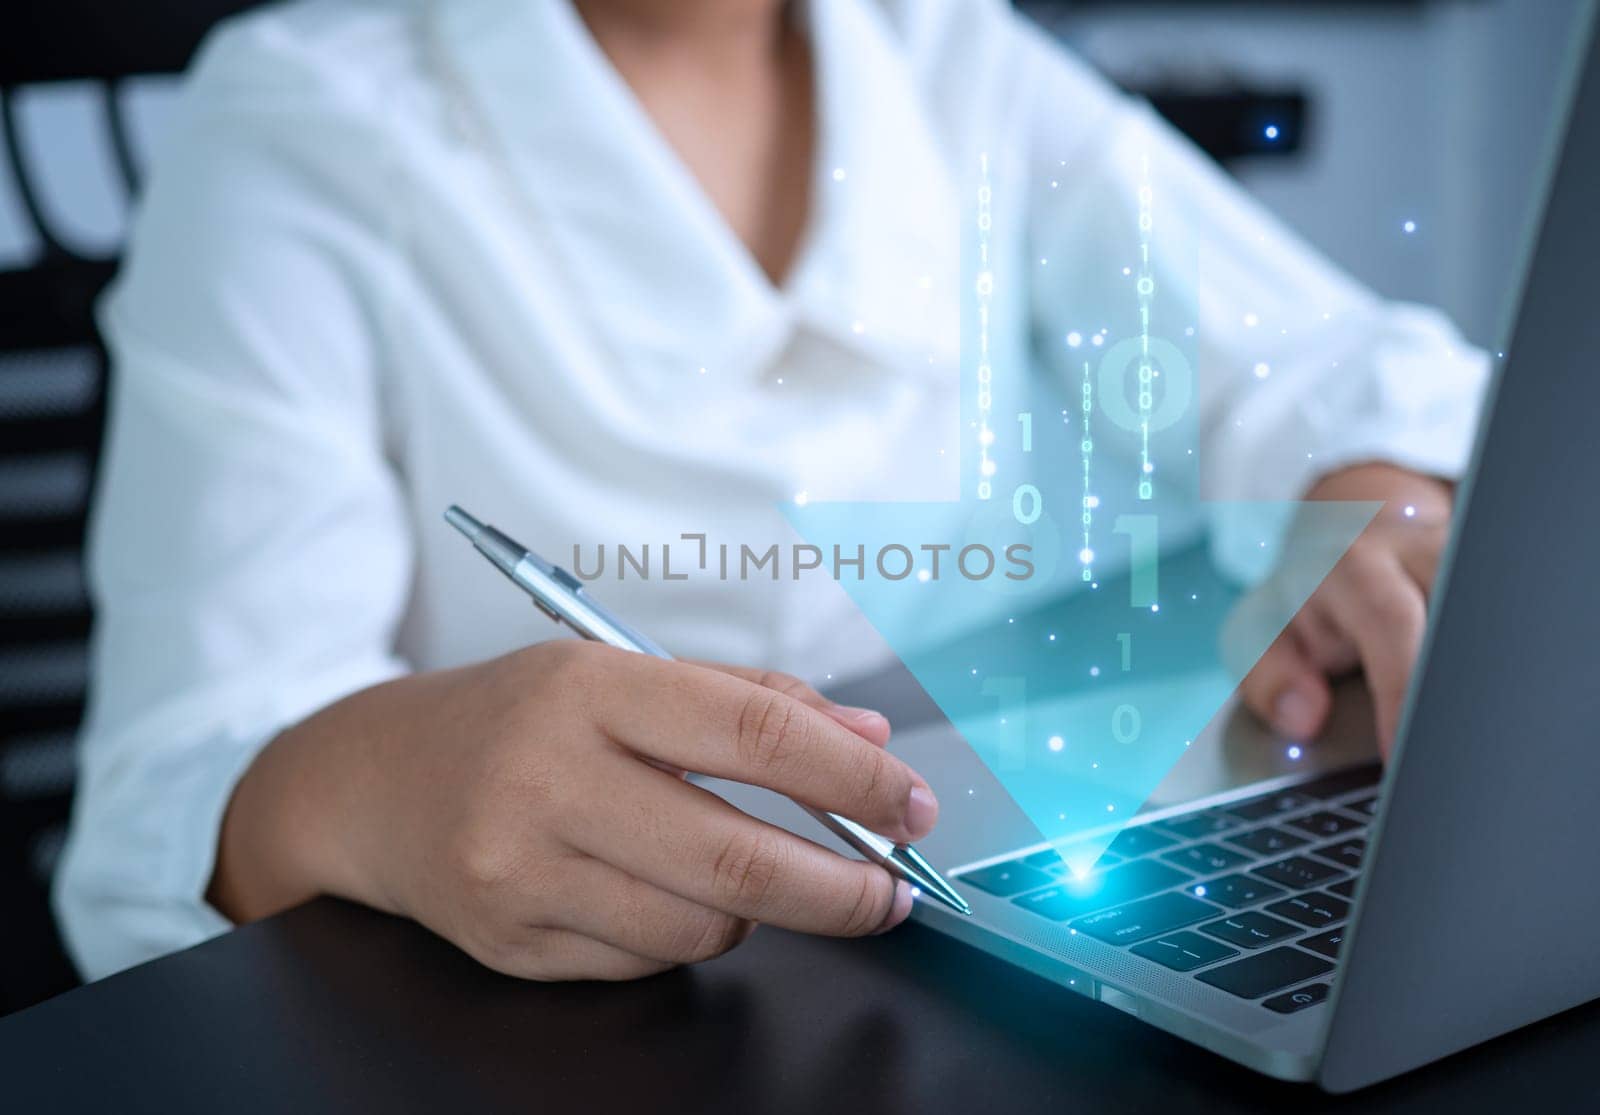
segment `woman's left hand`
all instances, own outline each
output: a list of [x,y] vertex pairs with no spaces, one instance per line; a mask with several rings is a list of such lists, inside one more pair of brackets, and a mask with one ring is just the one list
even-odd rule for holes
[[1386,756],[1392,746],[1409,678],[1420,650],[1427,617],[1427,604],[1449,528],[1453,488],[1443,481],[1390,465],[1365,463],[1323,477],[1307,494],[1307,499],[1382,501],[1385,505],[1240,684],[1244,702],[1280,734],[1307,740],[1320,732],[1332,708],[1331,678],[1362,668],[1374,698],[1379,746]]

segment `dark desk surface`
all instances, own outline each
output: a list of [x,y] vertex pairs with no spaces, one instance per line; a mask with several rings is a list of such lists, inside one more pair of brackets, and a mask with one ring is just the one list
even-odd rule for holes
[[865,942],[836,942],[762,930],[733,954],[705,966],[631,984],[538,985],[499,977],[410,923],[325,899],[0,1020],[0,1105],[11,1111],[629,1111],[895,1111],[976,1113],[1003,1110],[1072,1112],[1397,1111],[1600,1111],[1600,1004],[1593,1004],[1383,1086],[1343,1099],[1258,1077],[1122,1015],[913,925]]

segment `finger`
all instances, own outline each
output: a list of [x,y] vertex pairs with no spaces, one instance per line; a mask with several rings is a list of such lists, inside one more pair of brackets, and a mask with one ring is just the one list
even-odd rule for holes
[[490,955],[472,954],[488,967],[515,977],[539,981],[592,980],[616,981],[636,979],[666,971],[674,964],[636,955],[607,943],[565,929],[530,929],[517,944],[499,947]]
[[588,811],[568,817],[566,837],[573,847],[684,899],[734,916],[805,932],[857,937],[890,928],[910,912],[911,892],[880,866],[844,857],[743,813],[701,787],[668,778],[642,764],[635,763],[612,777],[618,799],[639,803],[637,807],[609,812]]
[[1307,655],[1291,627],[1280,634],[1242,681],[1240,689],[1246,705],[1280,734],[1301,739],[1311,738],[1320,730],[1331,709],[1331,693],[1323,673]]
[[700,905],[635,877],[607,863],[586,856],[570,866],[573,892],[582,899],[565,909],[544,913],[556,926],[611,945],[631,954],[669,964],[696,963],[719,956],[743,942],[755,928],[754,922]]
[[1426,620],[1426,602],[1422,591],[1391,552],[1383,551],[1353,563],[1349,575],[1330,579],[1330,606],[1346,627],[1355,642],[1374,703],[1380,748],[1387,755],[1396,731],[1409,678],[1421,646]]
[[1295,616],[1290,625],[1297,644],[1306,659],[1325,676],[1341,675],[1355,669],[1360,664],[1356,645],[1326,611],[1322,597],[1314,595]]
[[1405,524],[1406,538],[1396,548],[1396,552],[1406,573],[1418,584],[1425,596],[1431,596],[1438,571],[1443,549],[1447,542],[1449,530],[1448,523]]
[[624,688],[630,700],[597,702],[590,710],[598,727],[617,743],[645,757],[688,770],[768,788],[806,804],[844,815],[896,841],[919,840],[933,828],[939,806],[927,783],[901,761],[794,698],[716,670],[618,652],[597,684]]
[[783,672],[695,660],[694,664],[722,672],[787,695],[832,718],[850,730],[878,746],[886,745],[890,736],[890,723],[883,714],[873,709],[839,704],[824,696],[799,678]]

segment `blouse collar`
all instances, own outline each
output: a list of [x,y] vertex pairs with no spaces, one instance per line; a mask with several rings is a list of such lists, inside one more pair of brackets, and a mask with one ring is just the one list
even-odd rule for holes
[[763,374],[798,326],[826,336],[882,374],[922,375],[930,367],[949,367],[957,351],[958,208],[949,170],[942,160],[907,61],[879,12],[858,0],[809,0],[801,5],[813,51],[818,124],[810,222],[784,286],[774,286],[655,126],[566,0],[447,0],[432,12],[446,63],[479,114],[493,144],[559,251],[600,336],[619,358],[664,376],[699,374],[729,382]]

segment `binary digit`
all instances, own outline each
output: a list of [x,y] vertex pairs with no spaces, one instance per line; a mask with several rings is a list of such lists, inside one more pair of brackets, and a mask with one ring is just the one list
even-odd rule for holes
[[999,771],[1020,771],[1026,767],[1025,718],[1026,679],[1021,676],[996,675],[984,678],[980,691],[983,696],[998,698],[1000,727],[999,740]]
[[[1031,484],[1022,484],[1016,489],[1013,496],[1013,512],[1017,522],[1023,525],[1030,525],[1038,520],[1042,511],[1042,496],[1037,488]],[[1029,504],[1028,510],[1024,511],[1024,502]]]
[[1119,633],[1116,637],[1121,646],[1121,670],[1126,672],[1131,670],[1132,655],[1131,648],[1132,633]]
[[1139,737],[1142,725],[1142,721],[1138,708],[1124,703],[1115,709],[1112,716],[1112,734],[1116,741],[1123,744],[1134,742]]
[[1140,608],[1154,608],[1157,603],[1159,567],[1158,519],[1155,514],[1118,515],[1114,524],[1114,533],[1127,535],[1130,540],[1131,557],[1130,580],[1130,606]]
[[1027,453],[1032,451],[1032,417],[1030,412],[1020,412],[1017,417],[1022,427],[1022,451]]

